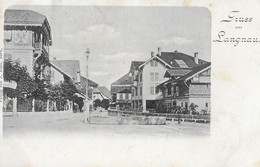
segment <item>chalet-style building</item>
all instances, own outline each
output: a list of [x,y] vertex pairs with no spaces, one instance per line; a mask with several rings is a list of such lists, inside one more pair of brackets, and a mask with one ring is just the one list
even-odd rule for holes
[[162,91],[163,97],[167,105],[167,108],[170,110],[176,106],[179,106],[184,109],[189,110],[192,103],[197,106],[196,111],[201,113],[206,112],[210,112],[210,85],[211,87],[210,77],[211,63],[203,63],[205,64],[200,64],[191,68],[171,69],[167,70],[165,74],[165,78],[170,78],[165,82],[161,84],[157,87]]
[[123,76],[111,84],[112,103],[113,105],[117,106],[122,109],[131,107],[132,94],[131,92],[133,84],[133,79],[134,69],[138,67],[140,65],[144,63],[145,62],[139,61],[132,61],[130,68],[128,73]]
[[[26,66],[30,75],[35,79],[43,80],[46,82],[50,82],[50,75],[49,52],[49,48],[52,44],[51,28],[47,19],[46,16],[30,10],[12,10],[6,9],[4,16],[4,59],[15,60],[19,59],[21,65]],[[27,111],[39,109],[45,102],[39,101],[38,102],[34,99],[26,101],[17,101],[16,97],[13,99],[13,104],[17,104],[17,108],[13,107],[19,111]],[[8,96],[4,98],[8,101]],[[30,107],[30,103],[31,103],[33,107]]]
[[40,14],[30,10],[12,10],[6,9],[4,17],[4,58],[6,59],[15,60],[20,59],[22,65],[26,65],[30,75],[40,78],[44,78],[46,79],[50,77],[50,67],[48,63],[49,61],[49,48],[52,44],[51,29],[48,21],[46,16]]
[[99,86],[95,88],[94,87],[92,94],[92,100],[95,101],[97,99],[101,100],[101,101],[105,99],[109,100],[110,102],[111,98],[111,94],[109,90],[104,86]]
[[[78,91],[78,93],[75,93],[76,101],[81,101],[82,104],[84,104],[83,101],[86,97],[86,83],[87,79],[85,77],[81,76],[80,69],[80,64],[78,60],[56,60],[56,58],[50,62],[51,66],[51,80],[53,84],[56,84],[63,81],[72,81],[72,82],[76,87]],[[88,95],[87,97],[89,101],[90,99],[90,104],[93,104],[92,96],[94,88],[98,87],[98,84],[89,79],[88,80]],[[74,106],[74,102],[72,105]]]
[[133,77],[132,96],[132,106],[133,110],[141,111],[146,112],[146,110],[151,111],[155,109],[156,101],[163,99],[162,91],[157,87],[159,85],[167,80],[164,76],[167,71],[171,70],[170,72],[180,71],[184,70],[189,70],[201,64],[207,63],[208,62],[198,59],[198,55],[196,52],[193,57],[176,51],[172,52],[161,52],[161,48],[158,48],[158,52],[155,56],[154,52],[151,53],[151,58],[146,61],[137,67],[134,71]]

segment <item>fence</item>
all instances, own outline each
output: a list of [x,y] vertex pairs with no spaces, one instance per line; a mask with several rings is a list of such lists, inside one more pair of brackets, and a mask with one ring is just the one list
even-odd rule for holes
[[108,109],[108,115],[113,116],[118,116],[118,114],[122,115],[123,116],[160,116],[158,117],[162,116],[166,117],[166,120],[169,121],[178,121],[180,118],[180,121],[187,122],[205,123],[210,123],[210,115],[194,115],[180,114],[162,113],[145,113],[141,112],[127,111],[123,111],[112,109]]

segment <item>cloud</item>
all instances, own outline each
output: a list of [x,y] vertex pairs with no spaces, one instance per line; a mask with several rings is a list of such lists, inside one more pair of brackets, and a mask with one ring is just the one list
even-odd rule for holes
[[187,39],[180,37],[170,37],[172,38],[164,39],[157,41],[159,43],[163,43],[165,45],[182,45],[189,44],[193,42],[193,40]]
[[108,25],[104,24],[98,24],[94,25],[88,26],[86,30],[76,31],[77,32],[62,35],[61,37],[63,40],[72,41],[76,41],[82,43],[83,41],[83,43],[87,42],[90,43],[103,41],[115,39],[119,37],[120,37],[121,34],[118,32],[112,27]]
[[92,78],[99,83],[99,82],[106,86],[110,87],[110,84],[124,75],[129,71],[131,62],[134,61],[143,61],[148,59],[150,55],[149,54],[147,55],[143,53],[139,52],[132,53],[124,52],[118,52],[120,53],[112,54],[103,54],[97,55],[94,57],[92,57],[89,67],[90,71],[90,78]]
[[108,73],[100,71],[94,71],[89,73],[91,74],[89,75],[96,76],[96,77],[108,75]]

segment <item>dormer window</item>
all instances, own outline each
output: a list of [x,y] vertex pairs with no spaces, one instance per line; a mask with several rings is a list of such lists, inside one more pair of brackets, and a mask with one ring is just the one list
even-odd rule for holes
[[179,66],[179,67],[184,68],[188,68],[187,64],[182,60],[175,60]]

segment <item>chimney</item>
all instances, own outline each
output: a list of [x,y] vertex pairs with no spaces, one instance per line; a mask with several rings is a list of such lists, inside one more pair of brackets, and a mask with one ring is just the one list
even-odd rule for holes
[[161,47],[158,47],[158,55],[161,56]]
[[195,52],[194,55],[194,60],[196,64],[199,64],[198,59],[199,59],[198,56],[198,52]]
[[79,83],[80,83],[80,73],[81,72],[77,71],[76,82]]
[[154,57],[154,52],[151,52],[151,57]]

